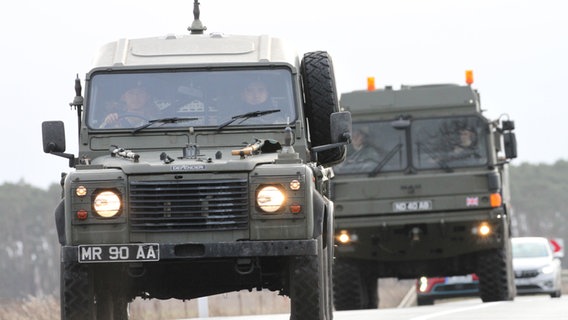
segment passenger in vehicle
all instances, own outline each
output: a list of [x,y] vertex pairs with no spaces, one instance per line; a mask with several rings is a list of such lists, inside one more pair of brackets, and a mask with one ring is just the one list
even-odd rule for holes
[[333,170],[339,173],[352,173],[369,172],[373,170],[378,164],[380,156],[376,149],[369,144],[369,131],[367,127],[362,127],[353,131],[351,144],[347,148],[347,156],[345,161],[341,164],[335,167]]
[[242,92],[242,100],[247,108],[251,110],[259,110],[260,107],[267,106],[269,102],[269,92],[267,87],[265,83],[259,80],[253,80],[247,84],[244,88]]
[[450,159],[463,159],[471,157],[479,157],[479,154],[477,152],[477,135],[475,131],[471,128],[461,128],[457,133],[457,143],[453,147],[450,154]]
[[156,106],[152,103],[152,99],[146,88],[141,85],[135,85],[130,87],[121,95],[120,100],[116,105],[112,107],[113,110],[106,116],[99,128],[120,128],[125,127],[130,128],[139,126],[146,123],[156,115],[157,111]]
[[241,90],[240,97],[241,100],[235,111],[230,111],[233,117],[237,117],[242,120],[235,122],[237,124],[276,124],[289,123],[286,115],[288,107],[281,97],[279,98],[271,96],[268,84],[258,79],[248,81]]

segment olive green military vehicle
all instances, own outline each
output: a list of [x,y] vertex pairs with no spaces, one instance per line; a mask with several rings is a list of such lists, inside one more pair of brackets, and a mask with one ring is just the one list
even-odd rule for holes
[[[205,34],[197,2],[194,8],[195,19],[187,35],[121,40],[102,46],[84,81],[84,95],[80,78],[75,81],[75,98],[72,104],[78,112],[78,155],[65,153],[65,129],[61,121],[45,121],[42,126],[44,151],[68,159],[73,170],[62,175],[62,202],[55,210],[56,224],[61,246],[61,319],[127,319],[128,303],[137,297],[148,299],[189,299],[232,291],[269,289],[291,298],[291,319],[332,319],[331,263],[333,256],[333,204],[328,195],[333,165],[343,161],[352,121],[348,112],[340,112],[331,59],[325,51],[311,52],[299,57],[280,39],[267,36],[241,36],[216,33]],[[263,82],[270,95],[265,103],[244,109],[241,103],[241,92],[248,81]],[[127,106],[133,101],[144,102],[146,114]]]
[[483,114],[478,92],[469,85],[442,84],[438,85],[404,86],[397,90],[387,87],[383,89],[343,93],[340,102],[342,107],[351,112],[353,120],[353,138],[347,152],[347,159],[334,169],[336,175],[332,184],[332,198],[335,203],[336,260],[334,270],[334,289],[335,307],[339,310],[378,307],[377,278],[394,277],[401,279],[415,279],[422,276],[448,276],[475,273],[479,276],[482,301],[512,300],[515,294],[511,261],[510,237],[511,211],[507,169],[509,160],[516,157],[516,142],[513,122],[507,119],[488,120]]

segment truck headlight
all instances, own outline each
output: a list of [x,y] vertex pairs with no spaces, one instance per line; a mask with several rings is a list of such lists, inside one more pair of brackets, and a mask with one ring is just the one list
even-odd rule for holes
[[114,191],[103,191],[96,195],[93,201],[93,208],[96,213],[100,216],[104,218],[111,218],[116,216],[120,212],[121,206],[121,199],[118,193]]
[[281,209],[286,199],[285,193],[279,188],[275,186],[270,185],[266,186],[261,186],[258,190],[256,197],[256,202],[258,207],[263,211],[269,213],[274,213]]

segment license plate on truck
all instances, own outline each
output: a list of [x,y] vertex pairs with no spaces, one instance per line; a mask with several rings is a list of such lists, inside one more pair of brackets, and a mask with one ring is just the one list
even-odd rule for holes
[[153,261],[157,261],[160,259],[159,244],[153,243],[144,243],[144,244],[112,245],[78,245],[78,262],[83,263],[110,262],[130,262]]
[[432,208],[432,201],[430,200],[420,200],[418,201],[410,201],[394,202],[393,205],[393,211],[396,212],[419,211],[431,210]]

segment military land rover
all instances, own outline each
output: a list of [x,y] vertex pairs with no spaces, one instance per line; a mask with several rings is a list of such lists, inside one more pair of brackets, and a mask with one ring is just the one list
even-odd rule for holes
[[[194,5],[194,21],[187,35],[121,40],[102,47],[84,81],[76,78],[74,106],[78,115],[78,155],[65,153],[65,136],[63,122],[47,121],[42,124],[44,151],[68,159],[73,170],[62,175],[63,198],[55,213],[61,251],[61,319],[127,319],[128,303],[137,297],[148,299],[188,299],[232,291],[269,289],[291,298],[291,319],[332,319],[331,264],[333,253],[333,204],[328,197],[332,166],[343,161],[352,121],[348,112],[340,112],[331,58],[325,51],[308,52],[299,58],[281,39],[268,36],[241,36],[216,33],[205,34],[197,1]],[[266,91],[265,103],[243,106],[242,92],[248,82],[262,82]],[[130,105],[145,104],[145,113]]]
[[347,159],[334,169],[336,175],[332,184],[332,198],[335,203],[336,260],[334,270],[335,307],[339,310],[378,307],[377,278],[394,277],[401,279],[416,279],[422,276],[449,276],[476,273],[480,280],[480,295],[483,301],[512,300],[515,294],[512,269],[510,239],[511,210],[507,169],[509,160],[516,157],[516,142],[513,123],[505,115],[496,120],[489,120],[482,114],[479,93],[471,87],[473,73],[467,72],[468,85],[443,84],[439,85],[403,86],[398,90],[388,87],[381,89],[343,93],[339,104],[353,115],[353,128],[352,142],[347,151]]

